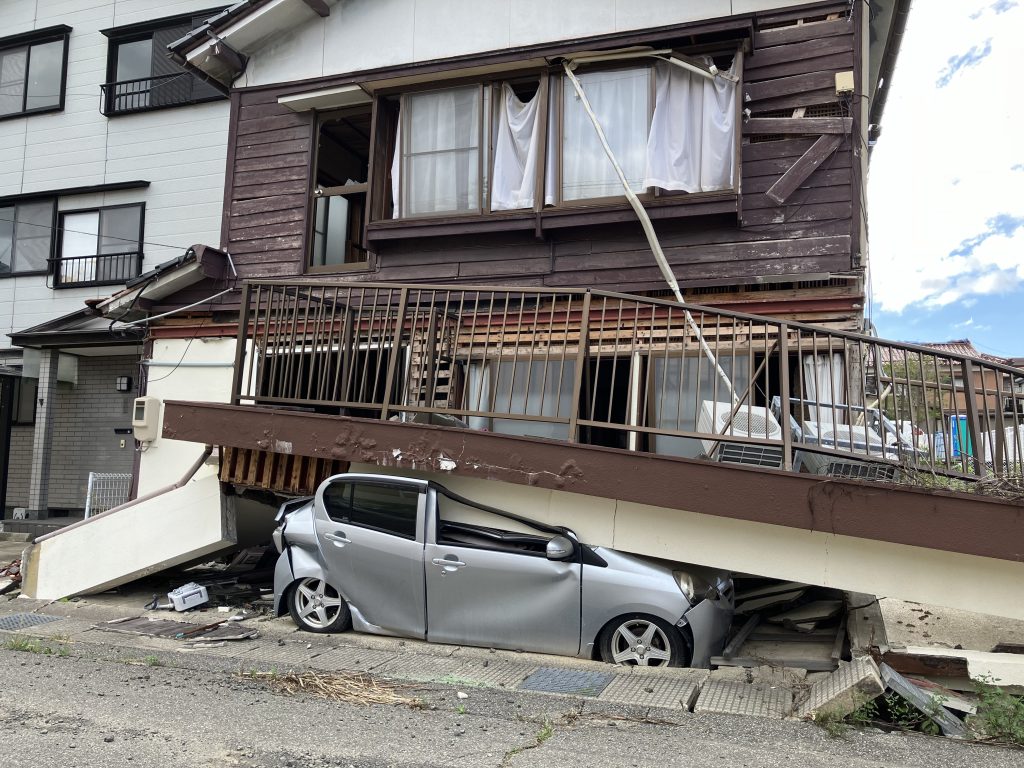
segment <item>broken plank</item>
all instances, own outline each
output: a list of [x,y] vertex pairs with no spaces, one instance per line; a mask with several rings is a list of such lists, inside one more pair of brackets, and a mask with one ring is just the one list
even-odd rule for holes
[[780,205],[807,180],[814,171],[839,147],[843,140],[842,136],[834,135],[823,135],[793,164],[765,194],[769,198]]
[[883,662],[880,666],[881,677],[885,685],[911,704],[937,724],[946,736],[961,738],[966,737],[967,732],[965,724],[943,707],[938,698],[926,692],[914,684]]
[[737,605],[735,609],[736,613],[749,613],[772,606],[778,605],[782,605],[793,602],[803,596],[807,590],[805,588],[788,592],[763,597],[745,601]]
[[827,620],[836,616],[842,611],[843,605],[842,600],[818,600],[767,618],[768,622],[776,624],[784,624],[791,623],[795,625]]
[[733,657],[742,645],[761,621],[761,614],[755,614],[750,616],[741,628],[729,642],[723,650],[722,656],[728,659]]
[[791,582],[779,582],[756,588],[740,592],[737,594],[735,599],[737,603],[745,601],[750,599],[787,592],[799,589],[806,589],[808,585],[801,583],[789,581]]
[[749,118],[743,125],[743,135],[798,134],[849,134],[852,130],[852,118],[827,117],[801,118],[762,118]]
[[833,660],[838,662],[842,656],[843,649],[846,637],[846,623],[842,621],[836,633],[832,649],[831,656]]

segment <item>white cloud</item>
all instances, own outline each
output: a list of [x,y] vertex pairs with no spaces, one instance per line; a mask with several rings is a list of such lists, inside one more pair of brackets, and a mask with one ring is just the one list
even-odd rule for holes
[[[1024,221],[1024,141],[1024,94],[1018,93],[1016,48],[1024,30],[1024,7],[1003,2],[992,4],[914,4],[882,122],[884,130],[872,156],[869,184],[870,255],[875,302],[880,310],[900,312],[911,306],[934,308],[964,301],[967,297],[1012,291],[1024,284],[1024,226],[1006,226],[1007,222]],[[977,56],[990,44],[989,54]]]

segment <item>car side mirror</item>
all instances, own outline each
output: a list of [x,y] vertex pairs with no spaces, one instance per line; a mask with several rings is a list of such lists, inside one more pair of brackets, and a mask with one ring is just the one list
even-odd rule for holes
[[566,559],[572,556],[575,550],[574,544],[571,539],[563,535],[556,535],[549,540],[546,546],[546,555],[547,559],[556,561]]

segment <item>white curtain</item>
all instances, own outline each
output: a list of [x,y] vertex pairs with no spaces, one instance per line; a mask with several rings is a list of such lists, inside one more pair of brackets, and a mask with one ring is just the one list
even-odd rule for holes
[[[469,366],[466,405],[469,410],[525,415],[568,418],[572,405],[572,390],[575,367],[574,360],[539,362],[520,361],[489,361],[483,364],[475,363]],[[468,422],[471,428],[497,432],[501,434],[566,439],[568,435],[568,424],[470,416]]]
[[[694,193],[730,189],[733,185],[736,119],[735,96],[736,83],[722,77],[707,78],[666,62],[658,62],[655,66],[656,88],[655,107],[646,149],[646,168],[643,186]],[[711,64],[709,58],[702,63]]]
[[536,172],[539,155],[539,90],[527,103],[521,102],[509,84],[504,83],[501,90],[502,94],[495,142],[491,205],[491,210],[509,210],[533,207]]
[[401,129],[402,117],[399,113],[397,120],[397,124],[394,150],[391,169],[392,202],[393,210],[392,217],[396,219],[403,217],[400,196],[400,173],[402,149],[402,133]]
[[849,420],[845,409],[832,409],[832,405],[845,405],[843,355],[839,353],[820,353],[813,355],[806,355],[802,357],[803,371],[803,399],[821,406],[808,406],[808,419],[821,424],[845,423]]
[[470,211],[480,208],[480,88],[474,85],[470,87],[415,94],[406,97],[404,121],[408,134],[399,146],[401,154],[401,216],[413,216],[446,212]]
[[[649,69],[645,67],[583,73],[578,78],[612,150],[631,188],[637,193],[644,189],[645,148],[647,143],[650,94]],[[562,199],[567,200],[622,196],[623,192],[621,183],[574,88],[566,80],[563,90]]]

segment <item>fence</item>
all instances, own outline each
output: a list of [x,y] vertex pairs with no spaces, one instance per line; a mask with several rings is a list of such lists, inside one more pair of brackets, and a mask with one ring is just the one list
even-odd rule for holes
[[89,472],[84,518],[88,518],[93,515],[101,513],[127,502],[129,498],[133,474]]
[[968,478],[993,473],[1020,473],[1024,458],[1024,371],[982,360],[867,336],[704,307],[611,292],[353,283],[330,285],[293,281],[253,281],[244,294],[233,389],[235,403],[295,407],[350,416],[439,423],[625,449],[779,467],[833,475],[896,478],[902,467]]

